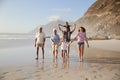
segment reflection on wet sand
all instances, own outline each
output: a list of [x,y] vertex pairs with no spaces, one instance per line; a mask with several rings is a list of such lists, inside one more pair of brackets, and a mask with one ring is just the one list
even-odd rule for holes
[[[120,80],[120,59],[111,59],[109,63],[109,59],[99,58],[88,58],[83,61],[85,62],[80,62],[75,58],[69,59],[63,62],[62,61],[61,59],[53,59],[53,60],[50,58],[46,60],[45,61],[41,59],[35,61],[35,65],[33,66],[25,66],[8,68],[4,68],[0,70],[0,80],[8,80],[12,78],[12,80],[49,80],[74,80],[72,79],[79,80]],[[118,63],[114,64],[115,60]],[[14,78],[13,76],[14,74]]]
[[57,68],[58,66],[58,59],[53,59],[53,60],[52,64],[53,68]]
[[36,60],[36,68],[39,68],[40,70],[44,70],[44,66],[45,68],[44,64],[44,60],[43,58],[41,62],[38,60]]
[[68,69],[69,67],[69,59],[64,60],[66,61],[62,61],[62,69]]
[[[70,61],[72,60],[70,59],[71,60],[67,59],[64,61],[60,60],[62,59],[58,60],[60,59],[53,59],[48,61],[53,61],[51,62],[47,62],[49,63],[44,62],[44,59],[40,60],[36,60],[36,67],[40,69],[40,70],[44,70],[44,68],[49,68],[50,69],[51,68],[50,65],[52,65],[52,70],[53,69],[55,68],[68,69],[76,66],[73,65],[76,65],[77,66],[78,64],[78,67],[80,70],[85,69],[83,70],[88,70],[92,67],[89,65],[94,64],[120,64],[120,57],[119,59],[117,58],[85,58],[84,62],[75,61],[77,60],[75,59],[71,59],[74,61]],[[47,65],[45,64],[49,65],[50,66],[45,66],[43,65]]]

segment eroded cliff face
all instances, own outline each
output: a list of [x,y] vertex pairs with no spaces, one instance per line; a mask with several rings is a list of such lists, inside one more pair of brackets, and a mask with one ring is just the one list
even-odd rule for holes
[[78,26],[82,26],[86,27],[87,31],[89,37],[97,36],[108,37],[113,37],[113,38],[117,36],[120,36],[120,0],[97,0],[87,11],[82,18],[78,19],[76,22],[76,23]]

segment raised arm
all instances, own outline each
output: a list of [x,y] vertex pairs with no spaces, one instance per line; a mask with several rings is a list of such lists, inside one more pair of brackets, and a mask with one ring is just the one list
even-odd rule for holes
[[61,29],[60,25],[61,27],[60,23],[58,26],[60,31],[65,32]]
[[63,27],[65,25],[59,24],[57,25]]
[[76,24],[74,24],[74,28],[70,31],[74,32],[76,28]]

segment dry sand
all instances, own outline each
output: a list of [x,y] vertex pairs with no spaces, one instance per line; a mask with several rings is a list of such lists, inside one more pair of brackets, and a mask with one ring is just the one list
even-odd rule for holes
[[[43,60],[40,58],[37,62],[35,59],[35,50],[31,43],[29,45],[13,48],[4,48],[0,49],[0,72],[0,80],[120,80],[120,50],[119,52],[120,46],[120,41],[118,40],[107,40],[101,41],[89,41],[90,45],[90,48],[86,48],[85,46],[84,62],[79,62],[79,59],[77,53],[76,45],[73,43],[71,46],[71,51],[69,60],[65,61],[67,62],[62,62],[60,55],[59,53],[59,57],[57,60],[53,60],[52,58],[51,49],[49,43],[46,43],[46,47],[45,45],[47,51],[45,53],[45,59]],[[41,58],[41,53],[40,56]]]

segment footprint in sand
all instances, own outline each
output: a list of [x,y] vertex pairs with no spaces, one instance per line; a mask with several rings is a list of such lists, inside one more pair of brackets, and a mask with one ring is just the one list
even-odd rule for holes
[[17,71],[22,71],[22,69],[19,69],[15,71],[19,72]]
[[97,79],[97,76],[95,74],[94,78]]
[[3,72],[2,75],[5,75],[9,73],[10,72]]
[[70,72],[65,72],[67,74]]
[[4,77],[5,76],[0,76],[0,80],[2,80]]
[[100,75],[99,73],[99,77],[102,77],[101,73]]
[[64,75],[60,75],[59,77],[58,75],[58,78],[62,78],[63,76]]
[[85,80],[90,80],[87,78],[85,78]]

